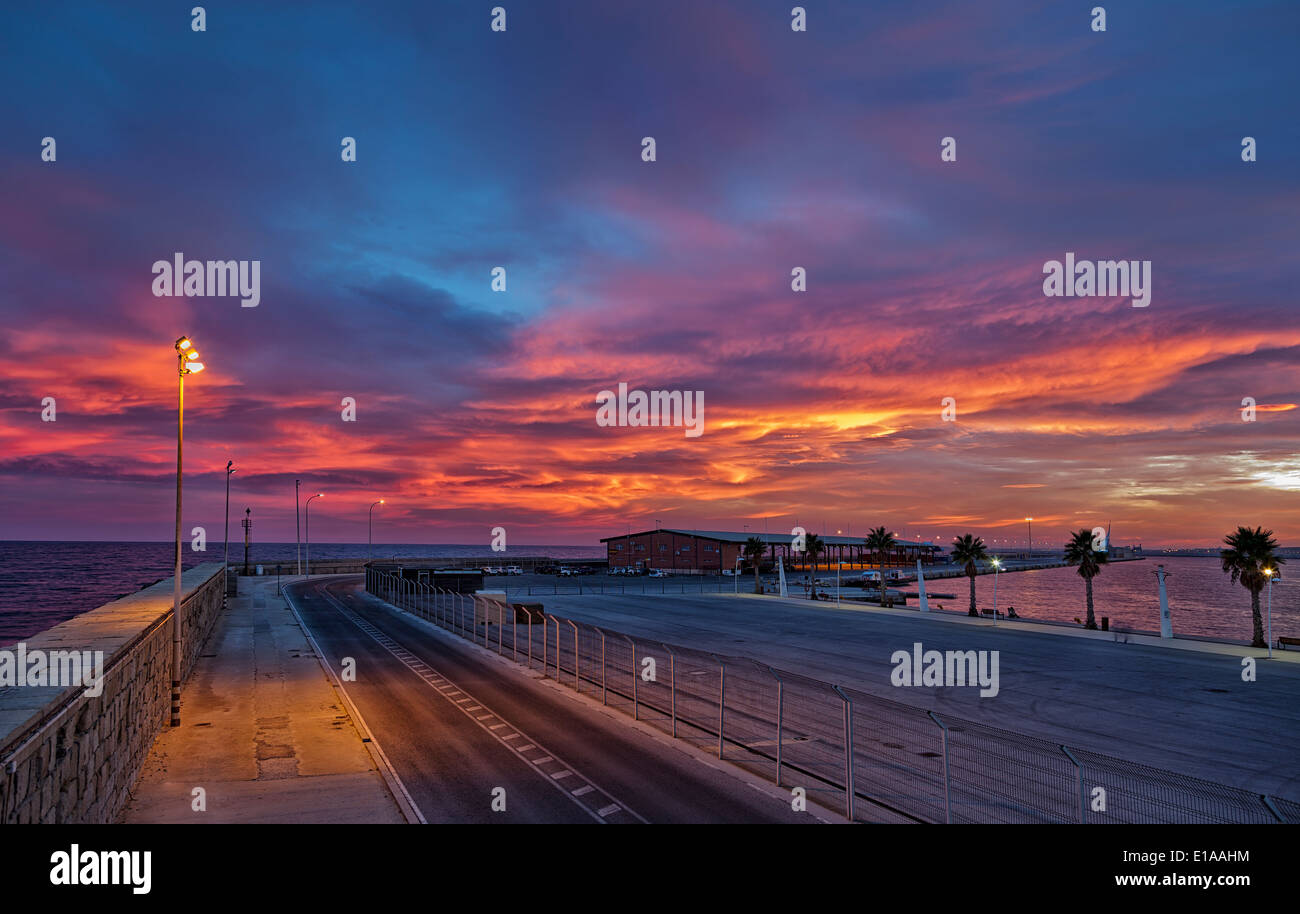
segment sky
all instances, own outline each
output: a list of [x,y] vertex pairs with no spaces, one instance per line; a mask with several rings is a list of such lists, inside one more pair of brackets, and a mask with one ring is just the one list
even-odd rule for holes
[[[176,337],[190,335],[208,367],[185,381],[185,525],[221,535],[226,460],[233,459],[231,516],[253,508],[255,542],[294,540],[294,479],[311,495],[313,540],[364,543],[373,500],[376,543],[487,543],[499,525],[513,544],[594,544],[599,537],[655,527],[855,532],[883,524],[902,537],[946,541],[963,532],[1009,542],[1062,542],[1071,530],[1111,523],[1114,543],[1210,545],[1241,523],[1273,529],[1284,544],[1300,544],[1300,134],[1295,116],[1300,6],[1292,3],[1107,3],[1106,31],[1092,30],[1091,2],[806,2],[807,31],[791,30],[791,4],[769,2],[503,2],[506,31],[491,30],[491,3],[208,4],[205,32],[192,31],[189,4],[5,4],[0,22],[0,539],[170,540],[175,525]],[[260,261],[261,304],[244,309],[237,298],[154,296],[152,265],[179,252],[191,259]],[[703,391],[704,429],[598,426],[596,395],[623,382],[631,389]],[[1151,299],[1044,296],[1044,263],[1076,259],[1151,261]],[[342,137],[356,139],[356,162],[341,160]],[[957,161],[941,161],[942,138],[955,139]],[[1241,160],[1245,136],[1256,138],[1257,161]],[[42,161],[43,138],[56,139],[56,161]],[[791,289],[793,268],[806,270],[806,292]],[[655,161],[642,160],[642,138],[655,138]],[[506,268],[506,291],[491,289],[496,266]]]

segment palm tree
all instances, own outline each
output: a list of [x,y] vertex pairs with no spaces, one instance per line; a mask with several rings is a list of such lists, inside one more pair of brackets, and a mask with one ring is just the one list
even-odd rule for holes
[[885,604],[886,596],[886,584],[884,575],[885,557],[892,552],[896,542],[893,534],[887,531],[884,525],[871,530],[865,540],[865,545],[879,557],[880,579],[880,603],[883,608]]
[[1092,532],[1085,528],[1073,534],[1065,548],[1064,556],[1067,564],[1079,566],[1078,574],[1085,579],[1087,612],[1085,628],[1092,630],[1097,629],[1094,612],[1092,579],[1101,572],[1101,566],[1107,562],[1108,554],[1105,550],[1100,551],[1094,550],[1094,540]]
[[975,578],[977,573],[977,563],[988,560],[986,548],[981,538],[967,534],[954,540],[952,547],[951,559],[954,564],[964,565],[965,574],[969,577],[970,591],[969,616],[977,617]]
[[1252,609],[1253,635],[1252,647],[1267,647],[1264,635],[1260,607],[1260,594],[1268,579],[1264,571],[1286,562],[1274,553],[1279,544],[1273,539],[1273,531],[1240,526],[1224,538],[1225,547],[1220,554],[1223,572],[1229,574],[1231,582],[1239,581],[1251,593]]
[[760,564],[765,552],[765,544],[757,535],[748,538],[743,548],[744,559],[752,563],[755,577],[755,594],[761,593],[760,575]]
[[816,599],[816,587],[815,576],[817,557],[825,551],[826,545],[817,534],[810,533],[805,536],[805,552],[810,563],[810,586],[809,593],[810,599]]

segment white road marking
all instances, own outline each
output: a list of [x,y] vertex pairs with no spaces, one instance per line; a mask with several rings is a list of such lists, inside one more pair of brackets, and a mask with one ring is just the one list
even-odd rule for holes
[[[553,761],[564,763],[550,755],[537,759],[532,759],[522,754],[528,749],[537,748],[536,744],[529,744],[525,747],[515,747],[505,739],[504,735],[493,732],[480,721],[493,718],[505,720],[485,706],[464,707],[461,701],[453,701],[448,697],[450,703],[476,722],[478,726],[530,766],[540,775],[547,775],[538,766]],[[395,640],[350,610],[325,587],[320,592],[342,614],[366,634],[400,660],[402,659],[396,651],[405,651]],[[642,823],[649,824],[647,820],[624,805],[611,804],[599,811],[573,798],[584,794],[570,791],[560,786],[553,775],[546,778],[596,821],[603,823],[612,812],[621,811]],[[426,665],[432,675],[419,677],[445,697],[438,687],[440,683],[452,684],[444,676]],[[615,799],[609,792],[590,783],[591,779],[581,775],[577,775],[587,782],[591,792],[598,790],[611,799]],[[485,716],[477,719],[470,711],[483,710],[490,712]],[[575,774],[566,768],[566,776]],[[404,665],[411,669],[411,664],[404,661]],[[516,732],[512,738],[522,735]]]

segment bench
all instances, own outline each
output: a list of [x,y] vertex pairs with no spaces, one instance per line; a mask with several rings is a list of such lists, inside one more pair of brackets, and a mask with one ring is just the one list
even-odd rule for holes
[[1278,637],[1278,644],[1280,650],[1285,650],[1289,647],[1296,648],[1300,648],[1300,638],[1286,637]]

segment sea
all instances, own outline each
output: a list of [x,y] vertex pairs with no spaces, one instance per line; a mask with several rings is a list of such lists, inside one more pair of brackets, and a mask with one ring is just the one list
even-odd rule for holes
[[[1239,583],[1232,583],[1216,557],[1175,557],[1163,555],[1142,560],[1106,563],[1093,581],[1094,611],[1100,626],[1102,617],[1107,617],[1111,628],[1156,633],[1160,632],[1157,564],[1165,567],[1167,596],[1174,634],[1193,635],[1219,640],[1249,642],[1252,636],[1250,592]],[[997,574],[997,607],[1000,618],[1013,605],[1019,617],[1071,623],[1086,620],[1086,589],[1076,566]],[[1272,586],[1272,636],[1300,637],[1300,561],[1294,561],[1294,570],[1281,565],[1283,580]],[[949,610],[965,610],[969,604],[969,581],[968,577],[927,580],[927,593],[951,593],[956,599],[930,598],[931,603]],[[977,606],[982,609],[993,607],[994,575],[981,575],[976,578]],[[1261,612],[1267,620],[1268,591],[1261,592]],[[914,592],[915,584],[903,588]]]
[[[40,542],[0,541],[0,645],[8,645],[173,575],[175,542]],[[489,554],[483,545],[433,544],[352,544],[311,543],[311,559],[365,558],[369,549],[374,558],[418,557],[425,558],[482,557]],[[492,554],[495,564],[509,564],[513,556],[536,556],[575,561],[605,558],[603,546],[520,545]],[[275,563],[284,563],[286,572],[298,549],[296,543],[258,543],[250,551],[250,564],[260,564],[273,575]],[[201,552],[193,552],[186,542],[182,551],[182,568],[222,560],[222,543]],[[243,564],[243,546],[231,541],[230,556],[231,563]]]
[[[163,542],[34,542],[0,541],[0,645],[7,645],[171,576],[174,544]],[[1158,563],[1165,566],[1169,604],[1175,633],[1229,641],[1251,640],[1250,594],[1242,585],[1231,583],[1215,557],[1163,557],[1107,564],[1093,581],[1095,614],[1109,619],[1110,628],[1149,632],[1159,632],[1159,605],[1155,571]],[[997,576],[997,604],[1000,616],[1013,606],[1020,617],[1069,623],[1086,618],[1085,585],[1074,567],[1003,573]],[[1283,580],[1272,587],[1272,636],[1300,637],[1300,560],[1291,583],[1283,565]],[[482,545],[436,544],[376,544],[371,548],[374,558],[416,557],[451,558],[486,556]],[[519,545],[493,555],[496,563],[508,564],[512,557],[541,556],[563,561],[603,559],[602,546]],[[927,580],[932,605],[949,610],[964,610],[968,603],[968,580],[963,577]],[[295,543],[265,543],[254,546],[249,559],[273,574],[276,562],[287,566],[295,560]],[[312,543],[311,556],[316,559],[359,558],[366,556],[367,544]],[[979,575],[976,588],[979,608],[992,608],[994,576]],[[183,567],[221,560],[221,549],[198,552],[183,550]],[[242,544],[231,543],[231,561],[242,563]],[[1260,598],[1267,606],[1267,590]]]

